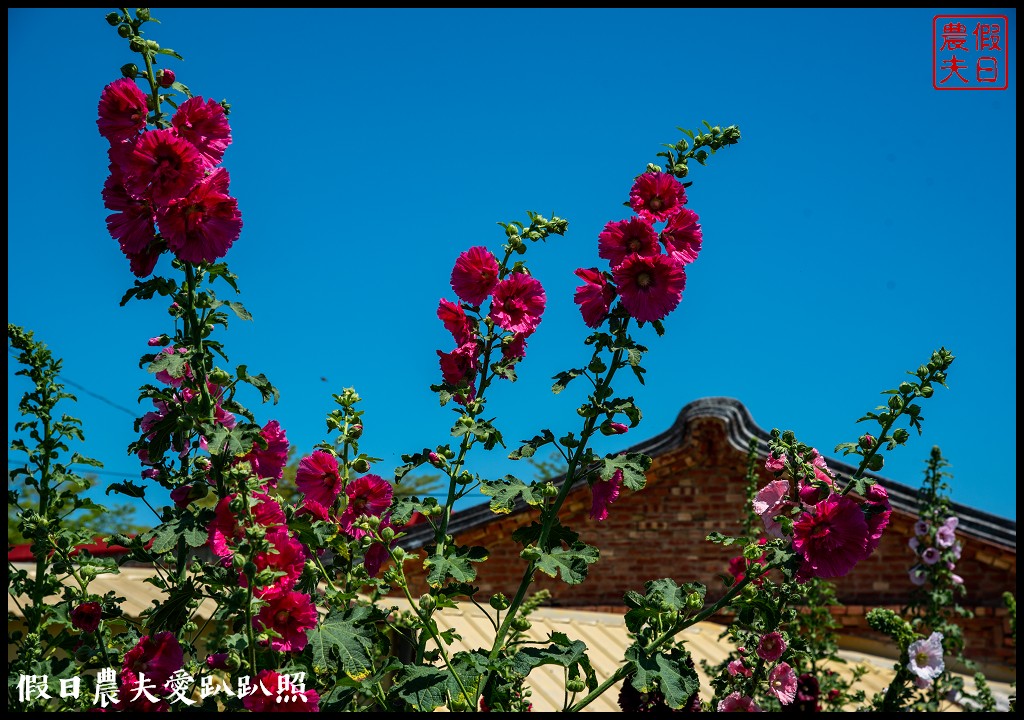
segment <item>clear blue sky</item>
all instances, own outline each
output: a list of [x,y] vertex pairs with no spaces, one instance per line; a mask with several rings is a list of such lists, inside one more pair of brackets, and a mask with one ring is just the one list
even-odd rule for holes
[[[683,126],[738,124],[743,140],[691,174],[689,207],[700,215],[705,243],[663,339],[646,327],[648,386],[626,380],[617,390],[634,395],[645,419],[632,433],[600,443],[602,452],[632,444],[667,430],[686,403],[708,395],[739,398],[762,428],[791,429],[825,454],[871,427],[854,422],[941,345],[957,355],[948,380],[924,406],[924,434],[888,456],[882,475],[918,487],[931,446],[939,445],[952,466],[953,500],[1012,519],[1016,513],[1016,22],[1013,8],[961,12],[1009,15],[1009,90],[947,93],[932,87],[932,17],[956,10],[386,9],[206,10],[153,8],[147,36],[185,56],[165,63],[195,94],[231,102],[233,139],[224,159],[245,225],[227,258],[254,322],[235,321],[224,337],[231,362],[267,374],[282,392],[277,407],[245,398],[261,422],[277,418],[302,454],[323,438],[332,394],[352,385],[365,399],[363,450],[385,459],[374,470],[388,476],[404,454],[446,441],[453,416],[428,388],[440,378],[435,349],[450,349],[451,339],[434,314],[459,251],[481,244],[497,249],[503,237],[497,221],[526,220],[527,209],[569,219],[569,233],[529,252],[530,267],[546,287],[549,305],[515,384],[496,387],[488,408],[511,446],[549,426],[558,436],[579,426],[577,393],[550,394],[551,375],[584,362],[585,327],[572,300],[576,267],[598,266],[597,235],[607,221],[623,219],[631,180]],[[87,442],[79,450],[104,462],[102,480],[138,479],[139,464],[127,455],[139,386],[150,377],[136,365],[149,337],[173,330],[162,302],[117,303],[134,278],[106,228],[100,192],[107,173],[106,146],[94,123],[100,92],[134,56],[103,19],[108,9],[8,9],[8,314],[64,359],[64,377],[80,401],[63,409],[83,419]],[[509,472],[531,473],[497,454],[477,456],[473,469],[492,479]],[[24,386],[9,357],[9,434]]]

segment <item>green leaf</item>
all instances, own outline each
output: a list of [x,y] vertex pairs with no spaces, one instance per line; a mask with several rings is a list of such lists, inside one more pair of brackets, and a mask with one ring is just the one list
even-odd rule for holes
[[532,506],[540,506],[543,502],[543,498],[539,492],[535,492],[535,483],[527,485],[517,478],[511,475],[506,475],[504,479],[495,481],[482,480],[480,489],[483,494],[492,498],[490,502],[491,511],[500,514],[509,514],[513,509],[520,495],[524,502]]
[[595,563],[599,558],[599,550],[582,542],[575,542],[569,548],[557,547],[548,552],[542,552],[537,561],[537,568],[552,577],[556,577],[560,573],[563,581],[571,585],[581,584],[587,575],[589,565]]
[[154,530],[153,543],[150,549],[155,553],[163,553],[173,549],[179,537],[184,538],[187,545],[191,547],[200,547],[206,544],[208,537],[208,531],[198,523],[196,517],[191,514],[185,514],[172,523],[163,523]]
[[644,488],[646,484],[646,471],[651,467],[652,459],[648,456],[641,453],[626,453],[618,455],[610,455],[605,458],[600,473],[601,480],[610,481],[618,469],[622,471],[623,484],[631,490],[638,491]]
[[308,631],[314,666],[325,669],[340,667],[349,678],[358,681],[370,674],[372,667],[373,640],[372,627],[360,623],[367,619],[370,613],[370,608],[358,606],[342,614],[336,614],[329,617]]
[[184,58],[173,50],[169,48],[162,47],[156,51],[159,54],[168,55],[174,57],[179,60],[184,60]]
[[563,371],[552,377],[556,380],[552,387],[552,393],[558,394],[565,389],[569,382],[578,377],[586,373],[584,369],[574,369],[567,371]]
[[243,320],[248,321],[252,320],[252,315],[244,307],[240,302],[230,301],[219,301],[213,306],[216,307],[222,305],[229,307],[235,314],[238,317]]
[[529,440],[523,441],[523,445],[509,454],[509,459],[516,460],[532,457],[538,449],[544,445],[554,442],[554,435],[550,430],[544,429],[541,434]]
[[578,668],[582,669],[589,689],[597,688],[596,674],[586,653],[587,647],[581,640],[571,641],[562,633],[551,633],[549,639],[553,644],[545,648],[537,647],[526,647],[516,652],[511,661],[511,666],[514,672],[525,677],[535,668],[542,665],[553,664],[570,670],[569,677],[578,677]]
[[699,690],[700,683],[695,669],[688,664],[686,654],[676,648],[667,654],[646,655],[642,649],[634,645],[627,650],[626,659],[632,662],[636,672],[631,681],[633,687],[642,692],[651,692],[659,689],[664,696],[666,704],[675,709],[683,708],[689,699]]
[[183,377],[185,371],[184,369],[186,361],[185,354],[174,352],[168,353],[162,352],[157,354],[153,361],[148,366],[147,371],[154,374],[161,371],[167,371],[172,378],[179,378]]
[[403,701],[413,710],[424,712],[430,712],[447,704],[448,700],[448,693],[447,686],[449,675],[447,671],[433,666],[409,665],[403,669],[396,684],[389,691]]
[[476,572],[471,563],[485,561],[488,556],[486,548],[461,546],[453,548],[449,547],[452,556],[443,556],[433,555],[424,560],[424,566],[428,571],[427,583],[432,587],[437,588],[444,584],[445,580],[448,576],[461,583],[468,583],[476,578]]
[[246,365],[239,365],[236,369],[236,374],[239,381],[245,382],[253,386],[260,392],[263,402],[272,399],[275,405],[279,402],[279,392],[262,373],[258,375],[252,376],[248,374]]
[[169,631],[178,634],[188,620],[192,610],[201,601],[203,594],[196,586],[194,579],[186,578],[182,583],[178,584],[171,589],[166,599],[162,601],[148,619],[147,630],[151,633],[163,631]]

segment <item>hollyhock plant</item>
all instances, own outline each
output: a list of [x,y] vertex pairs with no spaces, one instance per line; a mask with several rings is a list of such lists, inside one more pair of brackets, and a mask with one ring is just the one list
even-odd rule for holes
[[942,649],[943,632],[932,632],[928,639],[919,639],[910,644],[908,651],[908,662],[907,669],[919,678],[929,681],[933,681],[944,673],[943,647]]
[[865,556],[870,556],[878,546],[884,531],[888,525],[892,510],[888,498],[888,492],[879,484],[875,483],[868,487],[865,499],[864,511],[869,533]]
[[820,685],[818,680],[813,674],[807,673],[803,673],[797,677],[797,688],[795,706],[791,709],[796,712],[820,712],[820,707],[818,701],[820,694]]
[[780,472],[785,468],[786,457],[784,454],[777,457],[770,453],[769,454],[765,462],[765,469],[771,472]]
[[762,712],[762,710],[751,697],[744,695],[740,691],[736,691],[731,693],[718,703],[717,712]]
[[457,346],[461,346],[471,342],[475,335],[475,330],[461,305],[445,299],[440,299],[437,314],[446,329],[452,334]]
[[680,211],[687,201],[684,186],[671,174],[656,172],[648,172],[637,177],[630,192],[630,205],[639,216],[654,222],[666,220]]
[[211,169],[220,163],[226,150],[232,139],[228,120],[222,105],[214,100],[205,100],[201,97],[192,97],[181,104],[172,118],[171,123],[177,135],[190,142],[198,150],[205,169]]
[[102,614],[102,610],[100,604],[94,601],[89,601],[81,604],[72,609],[70,616],[72,626],[83,632],[90,633],[96,631],[99,626]]
[[102,193],[105,208],[116,212],[106,217],[106,224],[112,238],[117,240],[122,251],[127,255],[136,255],[147,252],[157,241],[156,226],[156,212],[151,202],[147,199],[138,199],[131,196],[125,188],[123,175],[117,165],[111,164],[111,173],[106,180]]
[[927,581],[927,571],[919,565],[912,568],[909,572],[909,578],[912,584],[919,586],[923,586]]
[[319,712],[320,695],[313,689],[306,690],[304,683],[298,687],[293,680],[294,675],[284,675],[274,670],[260,670],[253,680],[254,691],[241,698],[243,707],[252,712]]
[[752,503],[752,507],[755,513],[761,517],[767,536],[780,539],[783,535],[780,523],[773,518],[777,516],[783,514],[790,504],[787,500],[790,488],[790,484],[788,480],[780,478],[769,483],[758,491]]
[[156,206],[164,205],[174,199],[184,197],[203,178],[203,169],[200,154],[191,143],[179,137],[170,130],[151,130],[142,135],[129,152],[124,153],[121,166],[125,179],[125,186],[129,194],[137,198],[150,198]]
[[696,260],[702,247],[702,231],[697,212],[684,208],[669,219],[661,234],[661,240],[664,244],[669,255],[681,264],[690,264]]
[[[236,499],[237,493],[220,499],[214,511],[214,518],[209,525],[208,545],[214,554],[221,557],[228,557],[233,553],[232,545],[244,537],[244,529],[238,520],[238,513],[231,509],[231,503]],[[251,510],[254,521],[258,524],[268,528],[283,525],[285,521],[285,515],[279,503],[268,495],[261,493],[253,493]]]
[[942,558],[940,553],[935,547],[929,547],[921,552],[921,560],[928,566],[934,565]]
[[622,304],[633,318],[641,322],[661,320],[679,305],[686,282],[686,276],[683,267],[665,255],[644,256],[633,254],[624,259],[622,263],[613,269],[613,276]]
[[266,443],[267,447],[263,448],[257,443],[249,453],[240,459],[249,462],[255,475],[260,478],[267,480],[271,485],[276,485],[276,481],[282,478],[285,465],[287,464],[289,445],[285,432],[277,420],[270,420],[263,428],[260,433],[261,437]]
[[256,596],[268,604],[261,607],[257,616],[253,618],[253,624],[258,629],[272,630],[279,636],[270,638],[269,643],[272,650],[279,652],[300,652],[306,647],[308,639],[306,630],[316,626],[318,615],[316,607],[308,594],[285,588],[279,585],[274,585],[267,589],[256,592]]
[[808,577],[831,578],[844,576],[865,556],[869,532],[867,523],[859,505],[848,497],[833,495],[814,506],[813,512],[805,512],[794,524],[793,548],[805,558],[800,572]]
[[137,676],[143,673],[159,687],[163,686],[174,672],[182,668],[184,660],[183,650],[174,634],[168,630],[151,635],[144,636],[124,655],[123,669],[132,672]]
[[728,663],[727,670],[731,676],[740,676],[748,678],[752,676],[752,671],[748,668],[747,668],[742,659],[737,658]]
[[798,682],[796,674],[790,665],[785,662],[780,662],[770,671],[768,681],[768,691],[773,696],[783,705],[789,705],[795,700],[797,692]]
[[379,517],[387,510],[391,503],[393,495],[393,489],[390,483],[375,474],[368,474],[350,482],[344,490],[348,498],[348,503],[339,521],[340,529],[357,539],[364,535],[366,531],[354,527],[354,523],[361,518],[369,516]]
[[[257,573],[270,569],[282,574],[275,579],[274,584],[282,588],[291,589],[301,576],[307,557],[305,546],[288,532],[287,526],[269,528],[265,536],[271,548],[258,553],[253,559]],[[243,573],[240,578],[243,587],[247,586],[249,578]]]
[[658,242],[658,235],[648,220],[640,217],[634,217],[629,219],[607,223],[605,227],[598,237],[598,256],[607,259],[612,267],[619,265],[628,256],[634,253],[645,256],[661,254]]
[[588,269],[580,268],[574,272],[585,284],[576,287],[574,301],[579,307],[585,323],[588,327],[595,328],[599,327],[610,310],[611,304],[616,295],[615,287],[609,282],[606,275],[595,268]]
[[341,478],[337,458],[330,452],[323,450],[316,450],[310,455],[301,459],[295,478],[296,485],[306,498],[329,508],[341,492]]
[[762,659],[768,662],[774,662],[780,658],[787,648],[787,645],[780,632],[774,631],[764,635],[760,640],[756,649],[756,654]]
[[224,256],[241,233],[242,222],[236,199],[228,194],[229,177],[227,169],[217,168],[194,186],[186,196],[172,199],[158,209],[158,223],[162,236],[166,239],[168,248],[181,260],[195,264],[211,263]]
[[935,541],[938,546],[943,549],[952,547],[956,540],[954,528],[947,525],[942,525],[936,530]]
[[599,479],[595,481],[591,488],[592,496],[592,506],[589,518],[600,521],[607,519],[609,512],[609,506],[618,498],[623,480],[623,474],[621,470],[616,470],[610,479],[606,480]]
[[457,388],[464,382],[469,385],[468,398],[461,396],[456,396],[456,400],[461,403],[472,400],[475,394],[475,390],[472,384],[479,366],[477,345],[475,341],[465,344],[448,353],[437,351],[440,361],[440,367],[444,383]]
[[97,123],[100,134],[113,144],[134,139],[145,129],[148,116],[147,97],[133,80],[126,78],[121,78],[105,86],[102,92],[98,108],[98,118]]
[[501,350],[503,359],[519,361],[525,358],[527,342],[526,343],[527,334],[523,333],[516,333],[511,336],[507,336],[503,338]]
[[453,269],[450,282],[451,286],[460,299],[472,305],[480,305],[491,293],[498,282],[499,268],[497,258],[484,246],[475,246],[460,254]]
[[539,324],[546,305],[546,295],[540,282],[528,274],[515,272],[509,275],[495,286],[492,298],[490,316],[498,326],[508,331],[528,335],[535,331]]

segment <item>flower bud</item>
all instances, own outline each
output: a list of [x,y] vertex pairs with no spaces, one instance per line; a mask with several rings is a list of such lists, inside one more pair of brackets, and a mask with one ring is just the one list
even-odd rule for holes
[[927,398],[931,397],[934,391],[930,384],[922,384],[919,390],[920,396]]
[[467,471],[463,471],[459,476],[455,478],[456,482],[461,485],[466,485],[470,484],[473,480],[472,474]]
[[133,63],[127,63],[120,68],[121,73],[123,77],[131,79],[135,79],[138,74],[138,67]]
[[909,438],[909,432],[903,428],[899,428],[893,432],[893,439],[896,443],[901,445],[905,443]]
[[902,411],[904,403],[901,397],[897,395],[894,395],[889,397],[888,404],[889,408],[895,411]]
[[364,473],[368,471],[371,465],[363,458],[357,458],[352,462],[351,466],[353,470],[358,473]]
[[704,604],[703,599],[699,593],[694,592],[687,595],[686,600],[686,604],[687,608],[694,610],[702,608]]
[[151,19],[150,14],[150,8],[137,8],[135,13],[138,20],[142,22],[146,22]]
[[119,37],[127,39],[132,35],[132,29],[130,25],[126,23],[124,23],[118,26],[117,30]]
[[169,88],[175,83],[175,74],[172,70],[166,69],[158,70],[156,75],[158,84],[163,88]]
[[226,385],[230,382],[231,378],[230,374],[226,371],[218,367],[211,372],[208,379],[213,383],[220,386]]
[[114,12],[110,12],[105,16],[105,20],[112,26],[116,26],[120,24],[122,19],[121,13]]
[[226,100],[221,100],[220,104],[226,116],[230,114],[231,106]]
[[507,609],[510,604],[506,596],[500,592],[491,596],[489,603],[492,608],[499,611]]
[[240,570],[246,565],[246,559],[241,553],[237,553],[232,556],[232,565],[236,570]]
[[361,437],[363,430],[363,426],[360,424],[355,424],[350,426],[348,433],[350,438],[354,439],[358,439]]
[[419,607],[423,610],[428,611],[435,607],[436,603],[436,599],[432,596],[428,594],[424,594],[419,598],[418,603]]
[[394,539],[395,533],[394,529],[390,526],[386,526],[380,529],[380,534],[381,538],[384,542],[389,543]]
[[159,52],[160,48],[159,44],[155,41],[151,40],[146,40],[146,46],[149,51],[154,53]]
[[567,681],[566,684],[566,690],[571,693],[578,693],[583,691],[586,687],[585,682],[579,678],[575,678]]
[[859,443],[861,447],[866,450],[872,449],[875,445],[875,438],[871,435],[866,433],[859,438]]
[[435,452],[429,452],[428,457],[430,464],[437,468],[442,468],[443,462],[440,456]]
[[600,427],[601,434],[608,436],[622,434],[627,432],[629,428],[625,424],[609,421],[604,421]]
[[868,462],[868,469],[872,471],[876,471],[881,470],[884,464],[884,458],[879,454],[874,454]]
[[559,489],[550,482],[546,482],[541,485],[539,491],[542,497],[552,498],[558,495]]
[[758,593],[758,587],[752,584],[748,584],[742,589],[741,593],[743,597],[747,600],[752,600],[756,598]]
[[[129,47],[132,52],[142,53],[146,51],[147,47],[146,41],[142,38],[138,36],[132,36],[129,42]],[[124,28],[128,26],[120,26]],[[119,29],[119,35],[120,33],[120,27]],[[123,34],[122,37],[126,37]]]
[[515,617],[511,624],[512,629],[518,632],[524,632],[532,627],[532,623],[525,617]]
[[207,470],[211,467],[211,463],[208,457],[203,456],[199,456],[194,459],[194,464],[198,469],[203,470]]

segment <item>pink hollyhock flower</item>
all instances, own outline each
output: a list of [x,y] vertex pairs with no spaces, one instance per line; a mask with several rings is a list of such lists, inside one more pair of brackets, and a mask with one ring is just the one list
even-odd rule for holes
[[752,698],[741,694],[739,691],[735,691],[720,701],[717,707],[717,712],[762,712],[762,709],[756,704]]
[[629,219],[607,223],[604,229],[598,236],[598,256],[607,259],[612,267],[619,265],[628,255],[635,254],[646,256],[661,254],[658,242],[658,234],[651,225],[649,220],[639,217],[634,217]]
[[672,175],[659,172],[648,172],[637,177],[630,192],[630,205],[639,216],[654,222],[666,220],[678,212],[687,201],[683,185]]
[[340,529],[358,540],[365,535],[365,531],[353,526],[355,521],[362,517],[370,516],[379,517],[390,507],[393,496],[393,489],[390,483],[375,474],[368,474],[349,483],[345,490],[348,499],[348,503],[339,521]]
[[[253,561],[257,569],[257,573],[269,569],[283,574],[276,579],[273,584],[290,590],[301,576],[307,557],[303,544],[298,540],[290,535],[285,525],[269,529],[265,537],[270,545],[270,550],[257,553]],[[248,579],[242,574],[240,578],[243,587],[247,586]]]
[[201,498],[205,497],[208,492],[209,484],[204,484],[197,483],[180,486],[171,491],[170,497],[177,508],[182,509],[186,507],[194,501]]
[[765,462],[765,469],[771,472],[779,472],[784,469],[786,460],[786,455],[784,454],[776,458],[770,452]]
[[595,268],[588,269],[580,268],[574,272],[585,284],[576,287],[574,301],[579,307],[586,325],[593,328],[597,328],[608,314],[612,302],[616,295],[616,288],[609,283],[606,275]]
[[273,630],[281,637],[271,637],[270,644],[271,649],[278,652],[301,652],[308,643],[307,630],[316,626],[319,617],[316,607],[308,594],[273,585],[268,589],[257,592],[258,597],[267,602],[253,619],[253,625],[259,630],[264,629]]
[[503,339],[501,351],[503,359],[508,360],[521,360],[525,358],[526,346],[526,339],[527,335],[523,333],[516,333]]
[[871,555],[878,546],[884,531],[888,524],[892,512],[886,489],[877,483],[870,486],[866,493],[866,501],[863,508],[869,532],[866,550],[866,557]]
[[465,382],[469,384],[471,400],[475,391],[472,384],[479,366],[477,357],[478,349],[475,341],[463,345],[448,353],[444,353],[440,350],[436,351],[440,359],[440,366],[444,383],[456,387]]
[[491,252],[482,246],[476,246],[460,254],[453,269],[450,282],[451,286],[459,298],[472,305],[480,305],[490,294],[498,282],[499,268],[497,260]]
[[309,456],[304,457],[301,461],[297,470],[295,482],[299,490],[303,492],[306,498],[329,508],[341,492],[341,478],[336,457],[329,452],[322,450],[316,450]]
[[136,138],[141,131],[145,129],[148,111],[146,96],[133,80],[126,78],[121,78],[104,87],[99,103],[98,110],[99,117],[97,123],[100,134],[113,144]]
[[600,431],[607,436],[623,434],[629,431],[629,427],[622,423],[610,421],[605,421],[600,427]]
[[955,530],[946,524],[937,528],[935,540],[937,545],[942,548],[947,548],[952,547],[955,541]]
[[441,298],[437,312],[438,318],[443,322],[444,326],[452,335],[457,345],[461,346],[471,342],[474,338],[474,328],[461,305]]
[[327,521],[329,518],[329,512],[327,508],[320,503],[305,499],[300,507],[296,511],[297,515],[307,514],[313,516],[316,520]]
[[84,632],[89,633],[96,631],[99,625],[102,613],[100,604],[94,601],[90,601],[81,604],[72,609],[70,613],[70,617],[73,627]]
[[[208,545],[214,554],[221,557],[226,557],[232,554],[231,545],[244,537],[244,530],[238,521],[238,514],[230,509],[231,502],[238,494],[233,494],[219,500],[214,512],[214,519],[210,522]],[[279,503],[268,495],[261,493],[253,493],[251,512],[256,523],[265,527],[273,527],[285,524],[285,515]]]
[[910,581],[917,586],[921,586],[925,584],[927,580],[927,572],[922,566],[914,566],[909,572]]
[[600,521],[607,519],[609,506],[618,498],[623,480],[623,472],[617,469],[609,480],[597,479],[591,487],[592,493],[592,506],[589,518]]
[[698,220],[698,215],[691,210],[684,208],[671,217],[661,234],[661,239],[664,244],[669,255],[681,264],[688,264],[694,262],[697,258],[702,246],[702,230]]
[[137,253],[125,253],[130,265],[131,272],[138,278],[144,278],[152,274],[162,252],[162,243],[158,243],[150,246],[147,250]]
[[169,69],[162,69],[157,72],[157,81],[161,88],[169,88],[174,84],[176,77],[174,72]]
[[[144,674],[140,676],[129,670],[122,670],[119,676],[120,684],[118,695],[113,707],[119,712],[167,712],[170,708],[168,701],[161,696],[165,689],[157,686],[149,675]],[[93,710],[106,711],[94,706]]]
[[192,97],[180,105],[171,120],[172,126],[177,134],[195,146],[201,156],[204,166],[209,169],[217,165],[222,159],[225,151],[232,139],[228,119],[221,104],[211,99],[204,102],[203,97]]
[[105,207],[116,212],[106,217],[106,224],[110,235],[117,240],[122,251],[127,255],[137,255],[147,252],[156,242],[156,215],[151,201],[132,198],[125,189],[123,175],[118,167],[112,163],[111,173],[104,185],[102,196]]
[[243,706],[251,712],[319,712],[319,695],[314,689],[306,690],[304,684],[296,685],[293,681],[295,675],[283,675],[273,670],[260,670],[254,680],[255,691],[241,699]]
[[956,541],[953,546],[951,550],[951,554],[954,560],[959,561],[961,557],[962,551],[962,545],[960,541]]
[[939,551],[933,547],[927,547],[921,554],[922,561],[927,565],[931,566],[936,564],[939,560],[941,556]]
[[908,542],[908,546],[916,553],[920,544],[920,539],[916,536],[912,536]]
[[269,480],[271,485],[276,485],[276,481],[282,478],[284,468],[287,462],[289,445],[285,432],[277,420],[271,420],[262,429],[260,435],[267,444],[265,450],[256,444],[253,448],[242,460],[248,461],[257,477]]
[[779,478],[769,483],[758,491],[752,503],[753,511],[760,516],[764,524],[766,534],[770,537],[777,538],[783,537],[781,524],[773,518],[777,516],[783,514],[790,504],[787,500],[790,488],[789,480]]
[[732,676],[740,675],[748,678],[752,676],[752,671],[746,667],[742,659],[736,659],[728,663],[727,668],[728,673]]
[[207,656],[205,661],[208,668],[215,670],[228,670],[229,653],[214,653]]
[[669,257],[662,255],[649,256],[631,255],[612,271],[615,284],[617,288],[623,305],[632,317],[639,321],[654,321],[662,319],[678,306],[687,279],[683,268]]
[[121,169],[125,177],[125,186],[129,194],[136,198],[150,198],[158,206],[164,205],[171,200],[185,196],[203,178],[203,169],[199,153],[192,144],[176,135],[170,130],[152,130],[142,135],[131,150],[124,155]]
[[869,531],[864,515],[859,505],[848,497],[833,495],[814,506],[813,512],[805,512],[794,524],[793,548],[805,558],[801,573],[826,579],[846,575],[865,555]]
[[908,651],[909,660],[907,669],[919,678],[930,681],[937,679],[944,671],[943,648],[942,649],[943,632],[934,632],[926,639],[919,639],[910,644]]
[[183,667],[183,650],[172,632],[164,631],[151,635],[143,636],[134,647],[125,654],[122,668],[137,675],[143,673],[159,687],[163,686],[173,673]]
[[756,649],[756,652],[759,657],[768,662],[774,662],[780,658],[788,646],[779,632],[774,631],[764,635],[760,640]]
[[158,224],[170,250],[181,260],[191,263],[211,263],[224,256],[241,233],[242,221],[236,199],[228,194],[229,176],[226,169],[219,167],[193,187],[186,196],[171,199],[158,210]]
[[915,522],[914,529],[915,535],[924,536],[928,534],[930,527],[928,523],[924,520],[919,520]]
[[795,700],[797,692],[797,677],[791,666],[787,663],[781,662],[773,668],[769,674],[768,683],[768,691],[772,695],[783,705],[789,705]]
[[490,316],[497,325],[508,331],[528,335],[535,331],[540,321],[546,305],[546,294],[540,282],[531,276],[524,273],[512,273],[494,287],[491,305]]
[[820,693],[820,685],[816,677],[809,673],[803,673],[797,679],[796,705],[791,709],[798,712],[819,712],[818,698]]
[[954,585],[963,585],[964,581],[962,577],[954,573],[951,573],[951,580]]
[[943,524],[944,526],[954,530],[958,527],[959,521],[958,517],[954,516],[951,516],[945,520]]

